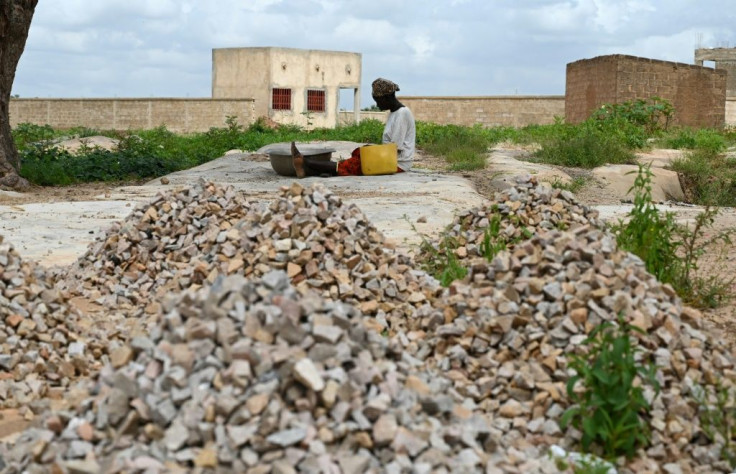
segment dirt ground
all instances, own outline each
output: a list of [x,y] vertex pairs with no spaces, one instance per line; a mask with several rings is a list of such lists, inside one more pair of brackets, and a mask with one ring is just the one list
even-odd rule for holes
[[[9,196],[0,194],[0,204],[8,206],[47,202],[104,200],[106,195],[119,186],[143,184],[139,182],[116,183],[91,183],[61,187],[33,187],[27,192]],[[722,276],[722,281],[727,282],[730,294],[736,295],[736,245],[724,245],[710,248],[700,261],[702,275],[716,274]],[[415,160],[415,166],[433,171],[459,175],[471,181],[478,193],[484,196],[491,196],[496,189],[492,181],[496,175],[493,169],[469,172],[449,172],[444,159],[419,152]],[[704,309],[703,314],[708,327],[736,343],[736,298],[715,309]],[[582,204],[593,205],[621,204],[623,197],[612,193],[591,179],[576,195]],[[736,229],[736,209],[727,209],[718,214],[713,227],[705,234],[708,239],[718,233]],[[591,175],[583,170],[562,168],[569,176]],[[731,237],[736,240],[736,233]]]

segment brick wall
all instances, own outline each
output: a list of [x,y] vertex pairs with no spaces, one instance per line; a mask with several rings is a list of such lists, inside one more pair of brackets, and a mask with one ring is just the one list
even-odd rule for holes
[[451,124],[471,126],[476,124],[488,127],[504,126],[521,127],[532,124],[537,124],[541,125],[554,123],[555,117],[563,117],[565,110],[565,96],[492,96],[470,97],[408,97],[402,96],[398,99],[405,105],[410,108],[416,120],[441,124]]
[[162,99],[11,99],[9,111],[11,128],[21,123],[47,124],[57,129],[73,128],[78,126],[106,130],[149,129],[164,125],[171,131],[178,133],[187,133],[208,131],[211,127],[224,127],[228,116],[234,116],[241,125],[247,126],[255,121],[254,101],[250,99],[189,99],[166,98]]
[[567,64],[565,104],[565,120],[570,123],[578,123],[588,118],[595,109],[606,103],[618,103],[657,96],[670,102],[674,107],[673,125],[699,127],[721,127],[725,124],[726,72],[700,66],[622,55],[609,55],[574,62]]

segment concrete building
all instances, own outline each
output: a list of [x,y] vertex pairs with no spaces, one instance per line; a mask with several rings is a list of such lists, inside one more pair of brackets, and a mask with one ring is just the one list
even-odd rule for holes
[[703,61],[713,61],[715,64],[715,69],[724,70],[727,72],[727,78],[726,93],[728,98],[736,98],[736,48],[701,48],[695,50],[695,54],[694,61],[696,65],[703,66]]
[[568,123],[579,123],[590,117],[591,113],[604,104],[615,104],[656,97],[669,101],[675,107],[671,125],[720,128],[726,123],[726,71],[695,65],[622,55],[606,55],[567,64],[565,104],[565,118]]
[[235,98],[254,98],[256,117],[265,116],[278,123],[298,125],[307,128],[323,127],[330,128],[337,125],[340,93],[340,89],[353,89],[355,120],[359,122],[362,57],[360,53],[268,47],[230,48],[212,49],[212,99]]

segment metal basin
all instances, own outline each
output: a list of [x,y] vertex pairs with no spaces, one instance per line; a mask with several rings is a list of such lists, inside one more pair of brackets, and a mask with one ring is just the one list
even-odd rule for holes
[[[271,166],[277,174],[284,176],[297,176],[292,163],[291,146],[290,142],[288,143],[277,143],[267,147],[262,151],[269,155]],[[296,145],[302,155],[311,158],[322,161],[330,161],[333,153],[337,149],[317,144],[301,144],[297,143]]]

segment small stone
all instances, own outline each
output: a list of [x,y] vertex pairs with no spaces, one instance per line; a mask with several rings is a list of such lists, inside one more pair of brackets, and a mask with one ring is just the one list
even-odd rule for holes
[[307,435],[306,429],[302,428],[295,428],[293,429],[283,430],[270,435],[266,438],[269,443],[275,444],[283,448],[296,444],[303,440]]
[[134,353],[130,347],[126,346],[122,346],[112,351],[110,355],[110,361],[114,368],[119,368],[129,363],[133,359]]
[[217,453],[216,449],[210,447],[201,449],[194,460],[195,466],[203,468],[215,468],[218,466]]
[[390,444],[393,441],[398,429],[397,421],[394,415],[390,414],[384,414],[378,418],[373,426],[373,441],[376,446],[382,446]]
[[314,364],[309,358],[303,358],[296,363],[293,369],[294,377],[308,388],[316,392],[323,390],[325,386],[325,382]]

